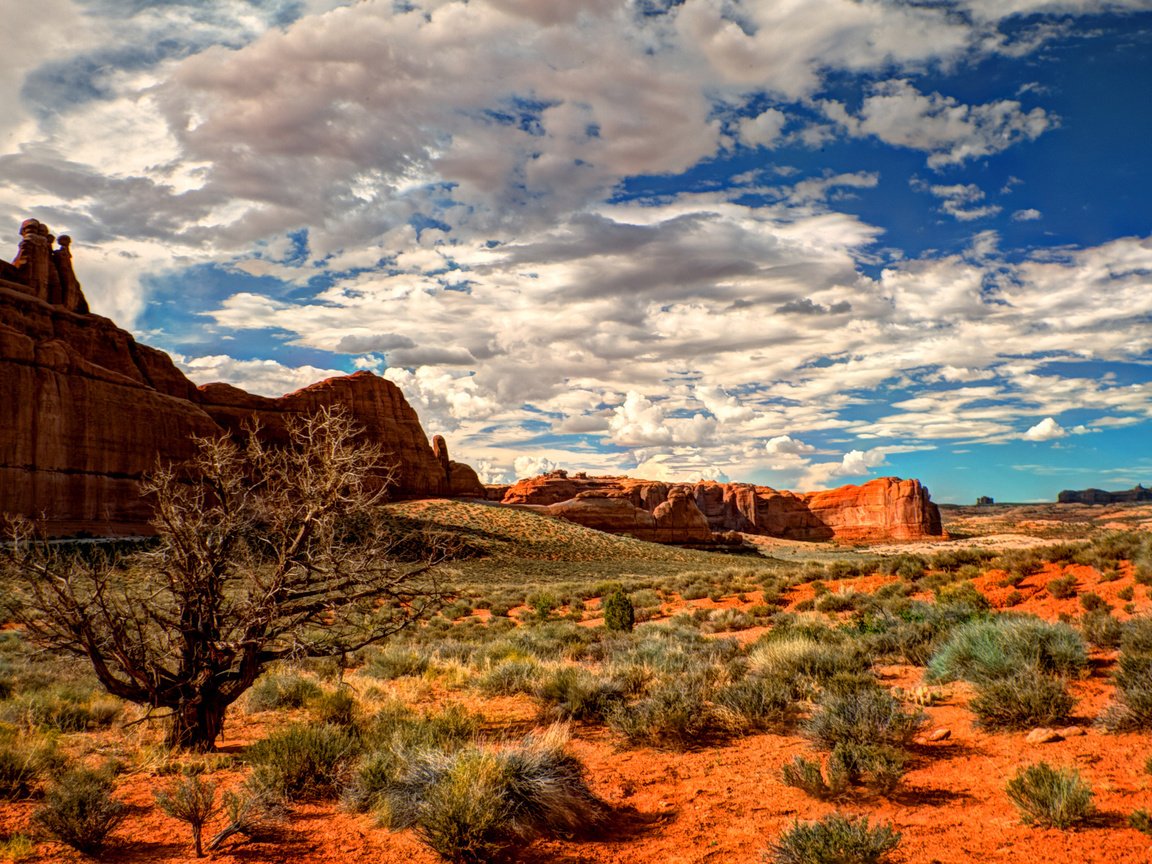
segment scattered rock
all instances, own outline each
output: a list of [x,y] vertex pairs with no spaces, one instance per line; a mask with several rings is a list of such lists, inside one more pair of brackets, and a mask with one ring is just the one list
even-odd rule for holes
[[1062,729],[1058,730],[1058,734],[1063,738],[1077,737],[1086,735],[1086,730],[1082,727],[1074,726],[1070,726]]
[[1042,727],[1031,730],[1027,735],[1025,739],[1026,743],[1037,745],[1042,744],[1058,742],[1064,740],[1062,735],[1057,730]]
[[947,740],[951,737],[951,729],[941,727],[934,730],[927,736],[927,740],[931,742],[937,742]]

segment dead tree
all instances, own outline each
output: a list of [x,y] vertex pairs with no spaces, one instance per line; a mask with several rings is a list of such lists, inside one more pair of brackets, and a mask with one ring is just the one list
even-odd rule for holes
[[87,658],[106,690],[130,702],[170,712],[169,744],[185,749],[210,750],[222,730],[226,709],[251,687],[267,664],[288,657],[340,656],[386,638],[440,605],[444,596],[436,577],[440,556],[432,549],[421,561],[400,561],[392,553],[399,539],[380,509],[389,477],[378,447],[357,442],[354,424],[339,411],[324,411],[291,424],[288,447],[270,447],[252,431],[241,446],[226,438],[198,440],[198,455],[187,465],[159,469],[144,485],[154,500],[158,547],[121,559],[65,553],[32,539],[27,530],[18,531],[4,554],[18,590],[8,609],[36,644]]

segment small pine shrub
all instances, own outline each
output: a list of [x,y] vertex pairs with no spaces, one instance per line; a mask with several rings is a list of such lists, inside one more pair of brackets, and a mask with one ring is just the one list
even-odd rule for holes
[[155,797],[157,805],[166,815],[189,824],[192,834],[195,857],[204,857],[202,838],[203,827],[218,811],[216,800],[216,785],[197,776],[191,776],[177,781],[166,790],[156,790]]
[[288,801],[323,799],[333,797],[356,754],[358,742],[346,728],[324,724],[296,724],[278,730],[268,737],[255,743],[248,749],[247,759],[254,766],[251,778],[254,788],[266,793],[272,798]]
[[870,825],[867,817],[847,817],[839,813],[834,813],[814,822],[796,822],[771,845],[767,859],[775,864],[886,864],[899,844],[902,835],[889,824]]
[[1051,579],[1047,585],[1047,589],[1052,597],[1058,599],[1068,599],[1077,595],[1077,579],[1071,575]]
[[125,819],[126,807],[112,796],[114,784],[108,773],[79,769],[65,774],[47,790],[43,803],[34,813],[34,821],[57,840],[86,854],[97,855],[104,847],[110,833]]
[[1009,676],[982,681],[976,685],[976,692],[969,705],[982,727],[992,730],[1026,728],[1067,723],[1074,703],[1063,679],[1048,676],[1035,669],[1024,668]]
[[1019,770],[1006,786],[1006,793],[1020,811],[1023,823],[1065,829],[1087,820],[1093,813],[1093,792],[1075,769],[1054,769],[1043,761]]
[[636,617],[633,602],[620,588],[604,597],[603,607],[605,628],[612,632],[631,632],[634,628]]

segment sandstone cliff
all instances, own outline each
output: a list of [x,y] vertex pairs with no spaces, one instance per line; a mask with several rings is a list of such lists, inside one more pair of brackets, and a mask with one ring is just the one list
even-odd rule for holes
[[708,539],[705,533],[733,531],[798,540],[835,540],[852,541],[905,540],[943,536],[939,512],[920,481],[885,478],[833,490],[800,494],[745,484],[704,482],[693,484],[670,484],[623,477],[569,477],[562,472],[523,480],[506,489],[503,503],[541,507],[542,511],[597,529],[668,542],[697,542]]
[[321,382],[275,400],[256,396],[222,383],[198,388],[182,374],[165,353],[142,345],[107,318],[89,314],[63,236],[61,249],[51,250],[52,236],[41,224],[30,219],[22,228],[21,251],[14,263],[0,266],[0,409],[0,511],[40,519],[49,533],[146,533],[151,509],[138,495],[138,480],[161,460],[178,462],[192,455],[193,437],[239,431],[245,419],[256,418],[269,441],[283,437],[286,417],[336,404],[346,407],[372,440],[380,442],[397,467],[396,497],[484,495],[485,490],[471,469],[434,452],[416,416],[395,384],[365,372]]

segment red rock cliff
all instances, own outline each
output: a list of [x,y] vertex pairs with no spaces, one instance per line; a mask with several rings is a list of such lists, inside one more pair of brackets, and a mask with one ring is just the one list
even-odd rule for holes
[[14,264],[0,263],[0,480],[0,511],[40,519],[50,533],[147,533],[150,508],[138,495],[138,480],[160,460],[181,461],[193,453],[192,437],[238,431],[246,418],[256,417],[269,441],[283,438],[286,417],[336,404],[346,407],[372,440],[380,442],[398,466],[397,498],[485,493],[469,466],[449,461],[448,471],[434,453],[414,411],[394,383],[365,372],[321,382],[275,400],[256,396],[222,383],[196,388],[163,352],[144,346],[106,318],[90,314],[72,270],[67,244],[53,252],[47,228],[31,220],[23,225],[20,254]]
[[[919,481],[884,478],[827,491],[798,494],[762,486],[728,483],[669,484],[623,477],[569,477],[560,472],[520,481],[507,489],[503,499],[505,504],[538,505],[550,513],[601,530],[631,534],[642,539],[656,539],[655,520],[675,509],[677,524],[687,529],[687,533],[663,532],[664,542],[698,542],[702,523],[712,532],[733,531],[799,540],[835,540],[856,541],[906,540],[943,536],[938,508],[932,503],[927,489]],[[645,517],[654,520],[650,527]]]

